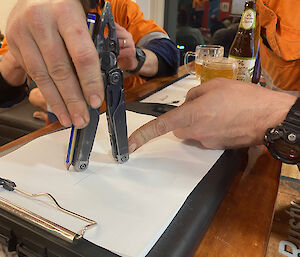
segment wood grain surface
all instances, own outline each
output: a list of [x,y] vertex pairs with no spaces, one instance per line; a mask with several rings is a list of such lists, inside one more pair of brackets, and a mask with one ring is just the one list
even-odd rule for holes
[[[287,164],[282,173],[285,175],[281,177],[280,182],[279,190],[276,202],[274,220],[272,226],[268,248],[266,256],[269,257],[282,257],[289,256],[298,257],[300,252],[300,228],[298,224],[300,221],[300,180],[294,178],[294,168],[299,174],[298,168],[290,166],[290,171],[287,170]],[[296,173],[296,177],[300,176]]]
[[280,162],[276,161],[261,147],[250,148],[248,155],[248,164],[246,169],[239,172],[236,177],[227,195],[223,201],[216,215],[205,236],[196,252],[195,256],[200,257],[260,257],[265,256],[273,217],[273,212],[277,194],[280,175]]

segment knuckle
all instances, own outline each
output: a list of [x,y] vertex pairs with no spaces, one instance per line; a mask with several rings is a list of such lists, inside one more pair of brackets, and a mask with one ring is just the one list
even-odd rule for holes
[[139,130],[137,134],[136,138],[139,144],[142,145],[148,142],[149,140],[148,136],[147,135],[143,130]]
[[47,72],[46,72],[42,70],[30,70],[29,68],[28,72],[29,74],[32,78],[37,84],[38,85],[43,85],[48,82],[49,82],[50,78]]
[[49,104],[52,110],[55,114],[60,114],[65,111],[64,107],[62,103],[63,102],[50,102]]
[[84,109],[86,105],[85,101],[81,98],[79,96],[79,98],[75,96],[70,96],[72,97],[66,97],[65,96],[64,101],[66,105],[69,110],[73,110],[78,109],[79,112],[83,112]]
[[35,3],[30,4],[25,11],[26,19],[30,28],[41,36],[45,35],[46,34],[46,30],[45,26],[46,22],[45,21],[45,17],[44,12],[40,9],[42,9],[41,6]]
[[168,131],[168,126],[166,120],[162,118],[157,118],[157,121],[155,125],[155,128],[154,128],[157,135],[162,135],[168,132],[169,130]]
[[62,102],[64,101],[60,101],[58,102],[53,102],[49,103],[49,105],[51,108],[51,112],[52,112],[57,116],[59,116],[63,114],[68,115],[68,112],[64,103]]
[[67,64],[58,64],[56,65],[50,69],[49,70],[49,74],[54,81],[57,82],[61,82],[65,81],[69,79],[73,72],[72,68]]
[[100,73],[98,74],[96,74],[85,79],[82,79],[81,83],[83,87],[84,92],[87,94],[94,93],[94,91],[100,84],[100,82],[102,78]]
[[97,53],[95,49],[91,47],[88,47],[84,49],[80,49],[75,52],[73,59],[75,66],[89,66],[95,64],[97,61]]

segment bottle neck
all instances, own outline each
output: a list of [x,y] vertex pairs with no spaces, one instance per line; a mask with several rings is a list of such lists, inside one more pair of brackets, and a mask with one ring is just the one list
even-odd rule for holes
[[247,31],[248,30],[252,30],[255,28],[256,20],[256,13],[255,8],[256,7],[252,6],[251,7],[246,3],[245,9],[242,15],[241,20],[239,26],[239,30],[242,29]]

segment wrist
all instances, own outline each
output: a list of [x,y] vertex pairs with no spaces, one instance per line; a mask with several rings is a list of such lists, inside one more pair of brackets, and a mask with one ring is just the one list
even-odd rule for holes
[[273,113],[271,113],[269,122],[266,123],[266,126],[268,126],[268,128],[277,126],[283,122],[291,108],[295,103],[298,98],[295,96],[289,94],[283,93],[279,97],[281,98],[277,101],[275,102],[274,100],[272,109],[274,110]]
[[130,66],[127,71],[131,73],[133,72],[130,72],[136,70],[136,69],[138,65],[138,61],[136,57],[134,59],[133,57],[132,63],[131,61]]
[[267,106],[262,111],[263,113],[257,121],[256,125],[254,124],[255,125],[257,130],[258,140],[261,144],[264,140],[264,137],[266,132],[269,128],[273,128],[277,126],[283,122],[286,116],[293,105],[296,101],[297,97],[289,94],[283,93],[273,92],[275,93],[273,98],[269,98],[272,100],[267,102]]
[[300,163],[300,98],[296,100],[296,101],[289,110],[286,116],[282,122],[278,126],[272,127],[267,130],[264,138],[264,142],[269,151],[274,158],[288,164],[296,164]]
[[[135,62],[137,63],[135,67],[135,69],[130,70],[126,70],[127,72],[132,74],[137,73],[138,73],[144,64],[146,60],[146,53],[143,51],[144,50],[138,47],[136,47],[136,57],[134,61],[135,64]],[[134,68],[134,65],[133,66]]]

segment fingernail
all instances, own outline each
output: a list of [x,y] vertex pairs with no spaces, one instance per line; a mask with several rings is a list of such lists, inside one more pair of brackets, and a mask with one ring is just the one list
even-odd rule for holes
[[63,114],[59,116],[60,118],[59,117],[60,123],[65,127],[67,127],[71,126],[72,123],[70,118],[66,115]]
[[137,144],[135,143],[133,143],[129,145],[129,153],[133,153],[136,149],[137,148]]
[[90,97],[90,106],[93,108],[99,108],[101,104],[101,100],[99,96],[97,95],[93,95],[91,96]]
[[82,128],[86,126],[86,123],[84,119],[80,115],[76,114],[75,113],[72,117],[73,123],[76,128]]

